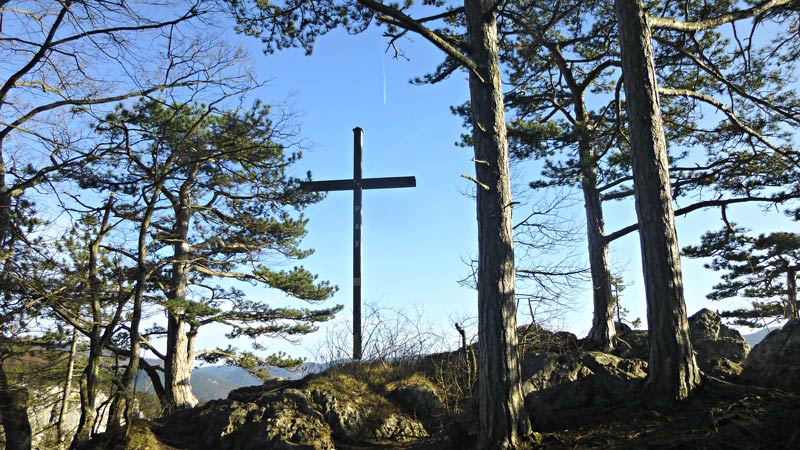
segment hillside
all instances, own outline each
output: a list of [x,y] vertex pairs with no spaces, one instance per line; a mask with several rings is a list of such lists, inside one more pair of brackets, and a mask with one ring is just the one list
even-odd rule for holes
[[[800,322],[792,322],[753,350],[745,365],[749,346],[739,333],[721,324],[714,313],[704,309],[690,319],[690,328],[705,382],[690,398],[669,409],[653,409],[645,403],[646,357],[646,331],[622,330],[619,337],[628,345],[611,355],[583,348],[583,342],[567,332],[552,333],[535,327],[521,328],[523,389],[526,409],[536,430],[531,443],[533,448],[554,449],[796,449],[800,444],[800,365],[796,356],[800,355]],[[213,400],[201,407],[182,411],[149,424],[138,433],[149,436],[154,449],[236,448],[241,450],[301,448],[319,450],[372,448],[450,450],[473,448],[478,427],[475,401],[474,347],[461,351],[389,363],[380,361],[342,364],[298,380],[275,381],[232,391],[226,400]]]

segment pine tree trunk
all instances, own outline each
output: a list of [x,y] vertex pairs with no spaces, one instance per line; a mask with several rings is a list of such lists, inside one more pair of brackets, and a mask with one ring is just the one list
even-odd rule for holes
[[[142,309],[147,281],[147,273],[148,237],[156,203],[162,191],[163,181],[153,186],[153,190],[147,202],[147,206],[144,212],[138,232],[137,251],[137,267],[130,320],[130,354],[128,364],[121,378],[120,387],[113,400],[109,409],[109,430],[113,432],[120,432],[125,424],[130,424],[130,415],[140,360],[140,329],[142,317]],[[158,376],[154,369],[148,365],[146,371],[153,381],[155,392],[163,408],[166,406],[165,392]],[[142,198],[147,198],[146,192],[142,194]]]
[[83,371],[83,374],[80,380],[80,406],[81,412],[77,429],[70,447],[73,448],[78,448],[89,441],[96,419],[96,408],[97,382],[99,374],[99,359],[101,355],[99,328],[99,325],[93,325],[90,339],[90,349],[87,364]]
[[100,293],[102,289],[102,284],[98,275],[98,262],[100,246],[110,212],[111,201],[110,199],[105,213],[98,236],[94,239],[89,247],[88,271],[87,275],[92,319],[92,324],[89,337],[89,343],[90,347],[87,364],[84,370],[80,385],[81,413],[77,430],[70,447],[79,448],[89,441],[95,424],[96,416],[95,410],[98,387],[99,367],[103,346],[101,323],[103,319]]
[[0,359],[0,415],[5,436],[5,450],[30,450],[32,441],[32,431],[27,413],[29,394],[27,387],[13,384],[8,378],[4,368],[3,361]]
[[616,338],[616,330],[614,324],[614,298],[612,294],[610,266],[608,246],[605,237],[603,212],[600,195],[597,188],[596,157],[589,136],[584,135],[579,142],[579,153],[581,172],[581,183],[585,204],[585,210],[589,259],[592,282],[593,306],[593,316],[592,327],[589,333],[588,338],[596,349],[607,350],[613,349]]
[[675,228],[668,168],[667,152],[654,66],[651,33],[641,0],[616,0],[616,12],[619,24],[622,67],[630,132],[636,209],[638,220],[646,296],[649,337],[649,374],[647,383],[649,400],[656,406],[670,406],[676,401],[687,397],[700,383],[700,372],[695,360],[688,330],[688,324],[682,286],[679,250]]
[[187,333],[187,325],[180,310],[169,313],[168,322],[168,330],[167,359],[165,363],[165,385],[167,400],[167,413],[175,410],[194,407],[198,401],[192,392],[191,383],[192,366],[190,358],[189,339]]
[[797,276],[797,269],[794,266],[787,271],[787,308],[786,319],[796,319],[800,318],[800,305],[798,305],[796,280]]
[[188,239],[189,224],[191,213],[190,204],[191,200],[187,192],[180,192],[180,202],[175,209],[176,216],[175,233],[176,242],[173,246],[174,250],[174,261],[172,265],[172,273],[171,288],[167,299],[174,304],[168,312],[167,345],[165,367],[165,383],[167,402],[167,412],[171,412],[177,409],[190,408],[195,406],[198,402],[191,389],[191,380],[193,349],[189,347],[193,342],[188,335],[188,325],[185,319],[185,308],[178,305],[186,301],[188,282],[190,251]]
[[530,433],[531,429],[520,386],[520,370],[517,344],[514,254],[512,228],[512,205],[510,189],[507,141],[497,45],[497,29],[493,10],[495,2],[487,0],[466,0],[465,5],[471,54],[481,76],[471,72],[469,77],[477,187],[477,208],[479,255],[478,279],[479,333],[479,369],[478,373],[479,431],[478,449],[517,449]]

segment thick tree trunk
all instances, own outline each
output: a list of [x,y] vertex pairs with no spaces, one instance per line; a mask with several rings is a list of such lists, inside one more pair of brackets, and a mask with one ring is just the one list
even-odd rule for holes
[[167,413],[179,409],[194,407],[198,402],[191,389],[191,376],[192,368],[190,356],[192,352],[189,348],[189,339],[187,333],[187,325],[183,316],[183,311],[179,310],[170,313],[168,319],[168,330],[167,359],[165,363],[165,384],[167,404]]
[[649,332],[649,357],[648,398],[656,406],[670,406],[676,401],[687,397],[700,383],[700,372],[695,360],[688,330],[688,324],[682,286],[679,250],[675,228],[668,168],[667,151],[656,82],[650,29],[641,0],[616,0],[616,12],[619,24],[623,75],[631,142],[636,210],[639,224]]
[[4,368],[3,361],[0,359],[0,415],[5,436],[5,446],[6,450],[31,450],[32,431],[27,413],[29,397],[29,392],[26,386],[12,383],[8,378]]
[[188,325],[185,318],[185,308],[179,305],[186,301],[188,283],[190,251],[188,240],[189,223],[191,214],[191,200],[188,193],[180,192],[180,202],[175,209],[176,216],[175,233],[176,242],[173,246],[174,250],[174,261],[172,267],[171,288],[167,299],[174,304],[169,310],[168,316],[167,339],[167,349],[165,365],[165,384],[167,404],[167,412],[179,409],[194,407],[198,402],[191,389],[191,377],[193,357],[192,341],[188,335]]
[[478,348],[479,358],[478,384],[479,400],[479,449],[517,449],[531,432],[520,385],[520,370],[517,344],[514,254],[512,228],[512,205],[510,189],[507,142],[500,72],[497,55],[497,29],[493,10],[495,2],[487,0],[466,0],[465,5],[471,53],[479,74],[470,72],[470,94],[473,119],[473,132],[477,188],[477,207],[479,258],[478,276],[479,336]]
[[592,282],[593,306],[593,316],[592,327],[589,333],[588,338],[596,349],[609,350],[614,348],[616,337],[616,330],[614,324],[614,298],[612,294],[610,264],[608,246],[605,237],[603,212],[600,195],[597,188],[596,157],[588,136],[583,136],[579,142],[579,153],[581,172],[581,183],[585,204],[585,210],[589,259]]

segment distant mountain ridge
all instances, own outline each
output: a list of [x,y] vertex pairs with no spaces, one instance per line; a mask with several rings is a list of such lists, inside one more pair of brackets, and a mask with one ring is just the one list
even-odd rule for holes
[[769,329],[764,328],[757,331],[753,333],[741,336],[747,341],[751,348],[762,341],[766,335],[772,331],[781,328],[776,326],[775,328]]
[[[241,387],[259,385],[263,384],[261,380],[239,367],[233,366],[215,366],[199,366],[193,370],[191,382],[193,393],[201,401],[226,398],[231,391]],[[313,363],[305,363],[296,371],[280,368],[269,368],[270,375],[276,378],[291,379],[298,379],[310,373],[315,373],[324,369],[325,365]],[[146,373],[140,370],[136,382],[136,390],[152,392],[152,386]]]

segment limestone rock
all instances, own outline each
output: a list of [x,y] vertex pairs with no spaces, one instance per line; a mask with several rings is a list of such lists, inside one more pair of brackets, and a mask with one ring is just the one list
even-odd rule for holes
[[196,448],[214,448],[225,450],[285,449],[332,450],[334,446],[329,428],[321,412],[315,409],[310,396],[301,390],[286,389],[279,392],[268,393],[260,397],[257,402],[217,401],[210,401],[200,409],[190,410],[185,413],[186,417],[175,417],[170,425],[174,426],[175,422],[187,422],[196,435],[191,440],[196,444]]
[[334,435],[342,438],[355,439],[361,435],[365,417],[371,412],[370,408],[364,407],[359,408],[339,401],[333,393],[322,390],[315,390],[311,393],[314,400],[320,407],[326,421],[330,426]]
[[648,339],[648,335],[647,331],[641,330],[633,330],[626,326],[618,327],[617,344],[612,354],[628,360],[632,358],[647,360],[649,354]]
[[523,380],[522,389],[524,394],[528,392],[539,391],[559,385],[576,381],[591,374],[590,370],[582,366],[575,352],[561,354],[546,352],[527,356],[521,362],[521,367]]
[[416,384],[396,388],[389,392],[388,398],[400,406],[402,409],[421,421],[428,432],[434,432],[441,428],[442,420],[446,414],[446,409],[445,405],[433,387],[422,384]]
[[768,387],[775,387],[794,392],[800,392],[800,320],[795,319],[788,322],[781,329],[770,332],[760,343],[755,346],[746,359],[742,376],[743,381]]
[[629,400],[639,392],[646,376],[646,361],[625,359],[616,356],[599,352],[587,352],[577,351],[563,354],[544,353],[527,358],[523,361],[523,393],[526,398],[526,406],[533,417],[542,413],[544,409],[552,411],[592,405],[597,406],[611,405]]
[[[56,425],[60,414],[64,389],[60,386],[48,386],[26,392],[29,396],[27,411],[32,433],[32,448],[45,448],[54,450],[65,449],[69,446],[72,437],[77,428],[80,417],[80,394],[77,386],[73,386],[68,397],[68,402],[62,425],[66,439],[62,442],[58,442]],[[101,433],[106,430],[107,420],[106,415],[100,415],[94,429]],[[98,391],[96,402],[98,406],[109,399],[106,394]],[[3,448],[4,442],[0,439],[0,448]]]
[[690,334],[690,338],[699,340],[708,339],[720,339],[729,338],[738,340],[743,339],[742,335],[736,330],[722,323],[721,318],[717,313],[708,309],[704,308],[688,318]]
[[703,372],[722,379],[731,380],[735,378],[741,373],[739,369],[744,362],[750,350],[749,345],[739,332],[722,323],[721,318],[718,314],[708,309],[702,309],[689,318],[689,331],[698,364]]
[[378,440],[405,441],[412,440],[428,436],[427,432],[421,423],[413,419],[395,414],[391,414],[384,417],[380,417],[377,424],[371,428],[367,437]]
[[538,325],[526,325],[518,328],[518,336],[521,352],[523,355],[541,352],[559,353],[577,350],[580,347],[578,338],[574,334],[564,331],[553,332],[545,329]]
[[[718,314],[708,309],[702,309],[688,318],[689,331],[697,362],[702,371],[715,377],[727,380],[734,380],[741,372],[741,368],[750,349],[749,345],[737,330],[731,328],[724,324]],[[648,339],[647,331],[639,330],[631,330],[628,326],[618,326],[618,344],[613,353],[618,356],[628,359],[633,358],[648,360],[649,356]]]
[[647,375],[647,362],[639,359],[626,359],[599,352],[587,352],[582,355],[581,362],[584,366],[593,372],[591,379],[591,403],[595,405],[610,405],[625,401],[635,396],[640,390]]

